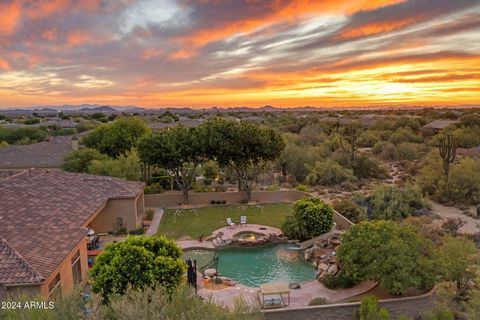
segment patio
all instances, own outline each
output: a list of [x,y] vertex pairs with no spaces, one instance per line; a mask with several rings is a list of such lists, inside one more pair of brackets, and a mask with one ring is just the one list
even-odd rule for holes
[[194,240],[176,240],[177,244],[184,249],[192,249],[199,248],[208,249],[215,249],[215,246],[211,240],[215,239],[217,234],[222,234],[222,239],[226,241],[231,241],[236,234],[240,232],[247,232],[260,233],[266,235],[272,235],[277,237],[282,235],[282,231],[278,228],[262,225],[254,224],[240,225],[236,224],[233,228],[228,226],[220,228],[216,230],[208,237],[204,241]]

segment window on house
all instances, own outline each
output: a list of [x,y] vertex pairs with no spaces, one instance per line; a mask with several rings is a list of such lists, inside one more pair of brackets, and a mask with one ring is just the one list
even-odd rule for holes
[[76,285],[80,283],[81,283],[82,279],[81,262],[80,257],[80,251],[78,250],[72,258],[71,260],[72,264],[73,284]]
[[48,287],[49,295],[50,297],[52,294],[56,294],[59,293],[61,289],[60,287],[61,281],[60,277],[60,273],[58,273],[53,280],[49,283]]

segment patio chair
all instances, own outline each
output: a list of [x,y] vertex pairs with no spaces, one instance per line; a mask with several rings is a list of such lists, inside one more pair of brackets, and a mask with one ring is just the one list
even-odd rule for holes
[[247,226],[247,217],[245,216],[241,216],[240,219],[240,225],[244,225]]
[[230,228],[234,228],[235,226],[235,224],[230,217],[226,219],[227,223],[227,224]]

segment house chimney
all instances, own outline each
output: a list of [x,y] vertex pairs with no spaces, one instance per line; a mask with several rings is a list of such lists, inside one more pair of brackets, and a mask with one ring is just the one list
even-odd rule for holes
[[73,151],[77,151],[79,148],[79,143],[78,138],[77,136],[73,136],[71,140],[71,144],[72,148]]

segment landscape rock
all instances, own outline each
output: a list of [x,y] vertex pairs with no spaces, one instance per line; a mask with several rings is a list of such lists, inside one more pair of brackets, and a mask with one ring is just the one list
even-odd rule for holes
[[294,283],[290,283],[289,286],[290,289],[300,289],[301,287],[300,283],[296,282],[292,282]]

